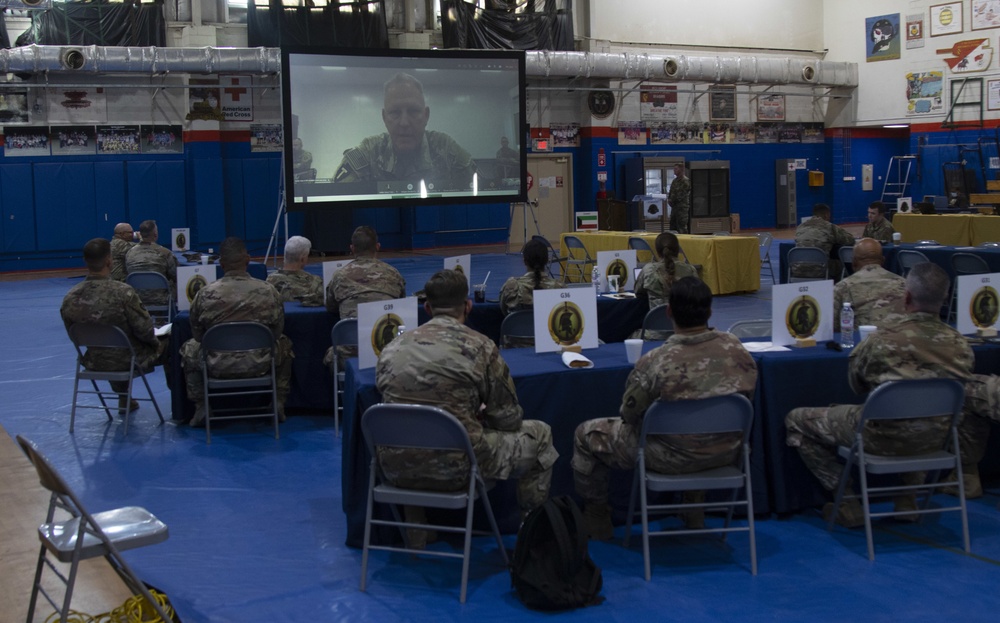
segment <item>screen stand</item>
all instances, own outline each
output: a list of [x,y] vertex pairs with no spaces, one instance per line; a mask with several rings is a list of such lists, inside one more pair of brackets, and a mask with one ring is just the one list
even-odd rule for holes
[[277,269],[278,262],[277,239],[280,225],[284,222],[285,240],[287,244],[289,231],[288,224],[288,216],[286,208],[284,188],[285,183],[284,168],[284,158],[282,158],[279,185],[279,197],[275,220],[272,232],[264,258],[264,263],[266,267],[273,246],[275,252],[274,259],[274,268]]
[[508,232],[505,248],[505,254],[511,254],[510,245],[511,228],[513,227],[513,217],[517,206],[521,207],[522,214],[523,236],[523,242],[526,243],[528,239],[527,231],[528,231],[526,211],[530,210],[531,215],[535,228],[537,234],[542,236],[536,215],[535,208],[538,204],[538,199],[533,199],[527,202],[516,202],[510,204],[510,216]]

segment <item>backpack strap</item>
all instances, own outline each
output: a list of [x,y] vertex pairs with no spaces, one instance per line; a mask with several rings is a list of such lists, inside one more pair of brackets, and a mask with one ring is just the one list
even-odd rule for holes
[[571,516],[574,524],[574,528],[573,532],[576,536],[576,550],[578,558],[583,558],[588,549],[588,542],[587,537],[583,528],[583,519],[582,514],[578,506],[572,499],[565,496],[560,496],[555,502],[568,512]]
[[565,520],[559,508],[561,500],[549,500],[543,506],[548,517],[559,552],[559,559],[563,564],[559,571],[562,577],[567,580],[571,579],[574,573],[571,566],[578,556],[572,545]]

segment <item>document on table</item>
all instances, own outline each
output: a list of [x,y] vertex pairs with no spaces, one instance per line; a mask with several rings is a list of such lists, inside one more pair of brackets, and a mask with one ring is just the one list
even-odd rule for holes
[[744,342],[743,345],[746,350],[750,352],[775,352],[787,351],[791,350],[787,346],[775,345],[769,341],[756,341],[754,342]]

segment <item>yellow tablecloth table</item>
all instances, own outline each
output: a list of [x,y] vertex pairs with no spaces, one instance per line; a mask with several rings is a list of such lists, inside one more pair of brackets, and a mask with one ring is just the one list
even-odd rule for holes
[[[680,234],[678,238],[681,247],[690,263],[702,265],[702,277],[714,294],[757,291],[760,287],[760,271],[761,267],[758,238],[748,236],[705,236]],[[641,237],[654,247],[657,233],[600,231],[565,233],[560,235],[560,253],[564,256],[568,254],[564,239],[566,235],[578,236],[592,257],[596,260],[598,251],[606,251],[628,249],[628,237]]]
[[970,215],[971,228],[971,237],[970,244],[976,246],[985,242],[1000,242],[1000,216],[990,215],[977,215]]
[[922,240],[936,240],[940,245],[967,246],[971,244],[972,215],[964,214],[948,214],[934,215],[898,213],[893,218],[892,224],[895,230],[901,234],[903,242],[913,243]]

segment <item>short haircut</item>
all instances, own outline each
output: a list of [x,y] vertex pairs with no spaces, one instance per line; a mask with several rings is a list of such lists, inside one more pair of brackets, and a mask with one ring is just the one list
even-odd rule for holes
[[668,256],[674,258],[678,257],[680,250],[679,242],[675,234],[668,232],[663,232],[656,237],[654,244],[658,255],[663,258]]
[[448,315],[457,315],[463,310],[469,291],[468,281],[462,273],[452,270],[446,269],[436,272],[426,283],[424,289],[427,301],[434,314],[442,313]]
[[417,89],[423,98],[423,90],[422,83],[412,75],[401,72],[396,74],[384,83],[384,97],[393,88],[404,86],[411,86]]
[[228,237],[220,243],[219,256],[219,261],[227,270],[244,261],[247,255],[247,250],[244,241],[237,237]]
[[923,262],[913,266],[908,273],[906,280],[906,291],[910,293],[912,303],[919,311],[933,313],[939,312],[947,296],[950,285],[950,280],[947,272],[932,262]]
[[95,238],[88,241],[83,248],[83,259],[89,271],[94,272],[99,272],[105,267],[107,258],[111,255],[111,246],[108,240],[101,238]]
[[378,237],[376,232],[371,226],[359,226],[353,233],[351,239],[351,243],[354,248],[355,255],[369,255],[375,253],[378,242]]
[[117,224],[114,229],[115,234],[127,233],[132,234],[133,230],[132,226],[129,223],[123,222]]
[[143,239],[151,237],[157,228],[157,224],[155,220],[150,219],[141,222],[139,228],[140,234]]
[[828,221],[831,216],[832,212],[830,207],[826,204],[822,203],[818,203],[813,206],[812,216],[817,217],[825,217]]
[[673,283],[671,287],[668,299],[672,318],[676,328],[692,328],[706,325],[711,315],[712,294],[710,288],[702,281],[695,277],[685,277]]
[[522,256],[525,266],[533,271],[540,271],[545,269],[549,262],[549,251],[547,246],[539,240],[531,239],[526,242],[522,251]]
[[872,209],[877,210],[879,214],[885,214],[886,210],[885,204],[881,201],[873,201],[868,207],[868,209]]
[[311,243],[309,239],[301,236],[292,236],[286,243],[284,253],[285,260],[293,262],[303,262],[308,259],[311,249]]

